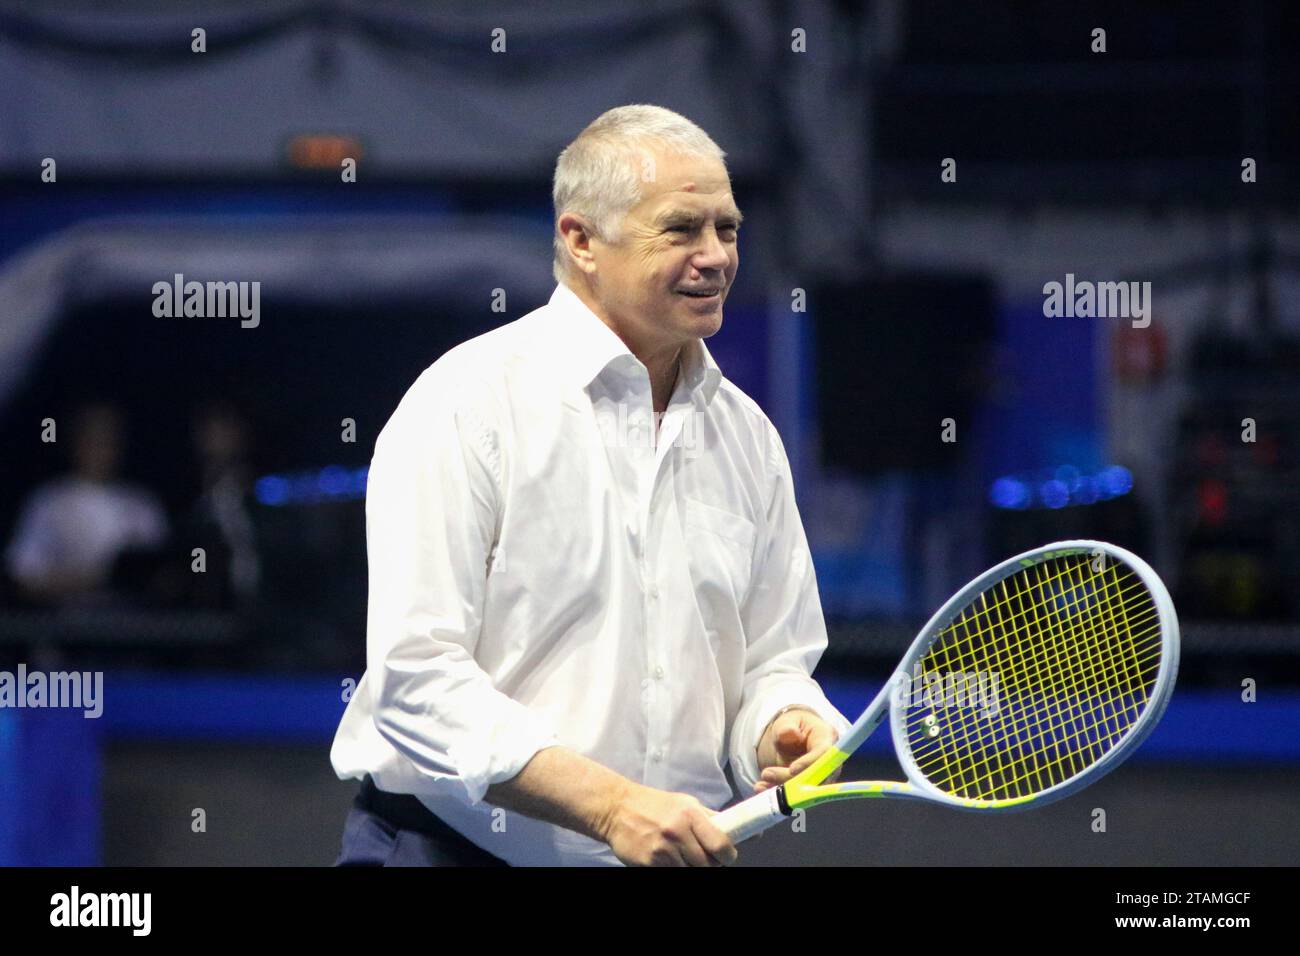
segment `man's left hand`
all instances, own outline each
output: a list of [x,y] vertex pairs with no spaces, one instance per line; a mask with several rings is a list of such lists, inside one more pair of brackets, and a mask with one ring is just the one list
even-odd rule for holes
[[[788,710],[776,717],[762,735],[757,752],[761,776],[755,787],[756,793],[785,782],[805,769],[838,740],[838,732],[810,709],[801,707]],[[838,769],[826,780],[831,783],[838,775]]]

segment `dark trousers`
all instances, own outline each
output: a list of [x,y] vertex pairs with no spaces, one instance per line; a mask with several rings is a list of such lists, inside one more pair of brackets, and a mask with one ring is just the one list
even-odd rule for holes
[[415,796],[382,792],[366,777],[345,822],[341,851],[335,866],[507,866],[504,861],[478,847],[433,814]]

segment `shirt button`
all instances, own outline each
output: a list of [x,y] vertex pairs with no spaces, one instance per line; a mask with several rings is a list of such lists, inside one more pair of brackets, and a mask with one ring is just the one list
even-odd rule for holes
[[659,595],[659,590],[657,584],[651,583],[649,590],[649,595],[651,599],[657,599]]
[[652,755],[653,761],[657,763],[662,761],[663,757],[663,753],[662,750],[655,750]]
[[654,671],[654,675],[656,679],[663,679],[665,672],[663,666],[657,666]]

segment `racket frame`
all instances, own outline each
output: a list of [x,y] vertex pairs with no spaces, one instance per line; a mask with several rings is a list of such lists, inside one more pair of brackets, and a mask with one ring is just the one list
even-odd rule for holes
[[[1166,709],[1176,678],[1179,660],[1179,629],[1176,613],[1167,590],[1148,563],[1121,547],[1094,540],[1067,540],[1035,548],[1001,562],[968,583],[939,608],[920,631],[894,673],[844,737],[795,778],[732,806],[712,819],[738,842],[803,809],[830,801],[855,798],[893,798],[926,800],[965,810],[988,812],[1020,810],[1056,801],[1099,779],[1122,763],[1153,730]],[[908,708],[903,691],[912,685],[914,665],[927,654],[938,637],[981,594],[1019,571],[1058,558],[1082,554],[1097,556],[1098,552],[1107,559],[1117,559],[1137,576],[1150,594],[1160,627],[1161,645],[1160,667],[1147,704],[1139,718],[1101,758],[1077,774],[1039,792],[1019,797],[990,800],[958,797],[932,784],[916,766],[905,727]],[[823,783],[889,716],[894,747],[907,781],[859,781],[827,784]]]

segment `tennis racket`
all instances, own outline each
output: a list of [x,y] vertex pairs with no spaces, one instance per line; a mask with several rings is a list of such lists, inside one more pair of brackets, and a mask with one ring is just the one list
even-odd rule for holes
[[[1166,589],[1151,568],[1134,554],[1104,542],[1077,540],[1051,544],[1011,558],[976,578],[939,609],[917,636],[899,667],[845,737],[797,776],[716,814],[711,820],[737,843],[761,832],[800,810],[833,800],[876,797],[922,799],[976,812],[1016,810],[1049,803],[1100,779],[1130,754],[1156,725],[1173,690],[1179,657],[1179,633],[1175,611]],[[906,782],[825,782],[888,716]]]

